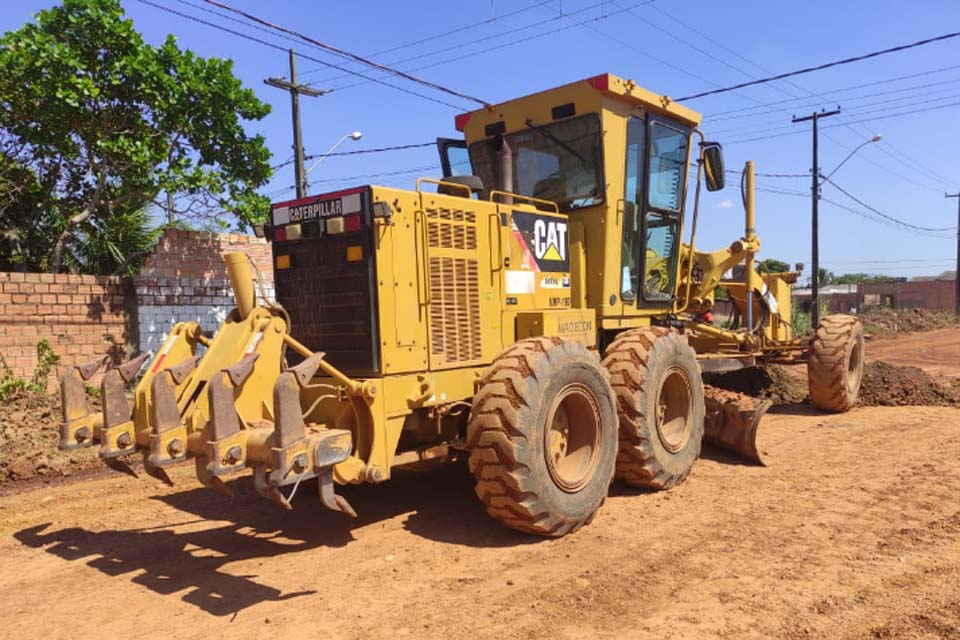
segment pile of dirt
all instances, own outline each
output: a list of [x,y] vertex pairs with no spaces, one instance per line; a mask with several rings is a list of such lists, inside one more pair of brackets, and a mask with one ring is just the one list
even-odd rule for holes
[[893,335],[900,333],[909,333],[927,331],[957,325],[957,317],[950,311],[913,308],[898,311],[887,307],[872,307],[867,309],[861,317],[867,333],[877,337]]
[[16,480],[24,480],[39,476],[58,477],[68,476],[79,470],[97,466],[99,461],[95,448],[64,452],[58,450],[60,413],[57,398],[33,394],[26,394],[4,400],[0,405],[0,483]]
[[864,406],[903,406],[907,405],[944,406],[960,405],[960,385],[955,382],[940,382],[918,367],[910,366],[896,366],[880,361],[865,364],[863,379],[861,385],[859,403]]
[[793,374],[783,366],[772,365],[765,367],[751,367],[724,373],[708,373],[703,376],[704,382],[712,386],[742,393],[759,398],[770,399],[776,404],[792,404],[801,403],[807,400],[808,392],[806,378]]

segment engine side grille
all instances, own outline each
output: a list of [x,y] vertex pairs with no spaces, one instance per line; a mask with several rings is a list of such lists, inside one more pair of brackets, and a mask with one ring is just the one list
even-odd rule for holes
[[482,345],[480,327],[479,263],[477,253],[476,212],[458,209],[437,208],[425,210],[430,258],[430,349],[432,362],[436,365],[462,363],[478,360],[482,357]]

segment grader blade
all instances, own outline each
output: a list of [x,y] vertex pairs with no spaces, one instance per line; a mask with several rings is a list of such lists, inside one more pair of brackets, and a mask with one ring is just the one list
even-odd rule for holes
[[761,465],[766,465],[757,444],[757,434],[760,421],[773,403],[769,400],[760,400],[747,395],[705,385],[705,439],[711,443]]
[[106,357],[101,358],[71,367],[64,374],[61,381],[61,399],[62,421],[60,427],[60,435],[59,448],[65,450],[91,446],[94,442],[94,428],[88,406],[86,395],[85,382],[89,380],[105,361]]

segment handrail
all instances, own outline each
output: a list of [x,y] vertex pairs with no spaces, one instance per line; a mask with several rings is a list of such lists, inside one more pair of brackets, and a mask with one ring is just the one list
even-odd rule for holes
[[[417,245],[422,246],[423,262],[423,267],[418,269],[423,275],[423,306],[430,306],[432,303],[432,295],[430,290],[429,271],[430,267],[429,260],[429,246],[428,223],[426,215],[421,209],[417,209],[414,214],[414,225],[415,257],[419,268],[420,254]],[[418,291],[420,288],[420,273],[417,273],[417,283]],[[418,220],[420,228],[418,232],[417,226]]]
[[438,185],[442,185],[462,189],[466,192],[466,196],[468,199],[472,199],[473,192],[469,186],[467,185],[445,181],[437,179],[424,177],[421,177],[416,180],[415,187],[416,191],[421,192],[420,183],[424,182]]
[[559,208],[556,202],[533,197],[531,196],[526,196],[505,191],[496,190],[492,190],[489,195],[489,200],[495,202],[495,196],[506,196],[511,198],[523,200],[535,204],[542,204],[547,205],[553,208],[554,212],[560,213]]

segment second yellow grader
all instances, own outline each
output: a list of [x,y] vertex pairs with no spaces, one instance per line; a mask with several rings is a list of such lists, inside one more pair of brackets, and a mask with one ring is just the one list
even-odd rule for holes
[[[723,189],[725,172],[720,145],[703,139],[698,113],[624,79],[605,74],[458,116],[455,124],[465,138],[438,140],[444,177],[419,179],[413,191],[367,185],[274,205],[265,233],[272,240],[276,302],[262,296],[243,253],[225,256],[238,304],[212,339],[195,323],[177,323],[149,363],[146,355],[103,374],[102,412],[90,413],[83,388],[99,363],[73,367],[63,375],[61,448],[98,445],[101,457],[114,468],[132,473],[128,456],[140,453],[146,473],[169,483],[166,467],[192,457],[200,483],[230,494],[225,478],[252,467],[256,490],[289,509],[288,493],[303,481],[317,478],[323,504],[353,515],[335,484],[385,482],[397,468],[468,456],[478,495],[491,516],[512,528],[553,537],[569,533],[593,519],[615,477],[632,486],[666,490],[687,478],[706,438],[760,463],[755,433],[768,403],[703,385],[701,373],[772,363],[807,363],[811,401],[823,411],[846,411],[856,402],[863,365],[862,327],[853,316],[827,316],[810,340],[793,336],[789,292],[797,273],[759,275],[753,264],[761,242],[755,232],[752,162],[741,176],[746,215],[743,236],[718,251],[700,252],[695,245],[700,188]],[[739,319],[731,329],[714,325],[710,313],[718,287],[727,289]],[[689,167],[696,167],[694,211],[685,213]],[[131,408],[124,389],[145,365]]]

